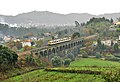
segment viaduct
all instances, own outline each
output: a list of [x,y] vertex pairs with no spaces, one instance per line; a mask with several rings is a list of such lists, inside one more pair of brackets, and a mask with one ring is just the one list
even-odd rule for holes
[[31,50],[31,54],[34,54],[39,56],[39,57],[43,56],[41,57],[49,56],[56,53],[61,53],[62,51],[71,50],[69,49],[74,50],[75,48],[79,48],[79,49],[83,46],[84,42],[85,41],[81,38],[79,38],[77,39],[71,40],[71,41],[59,44],[58,44],[51,46],[46,46],[35,49]]

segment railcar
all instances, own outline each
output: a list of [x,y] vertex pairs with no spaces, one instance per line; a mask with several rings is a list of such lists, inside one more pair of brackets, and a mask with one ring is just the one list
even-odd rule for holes
[[54,45],[66,42],[71,41],[71,37],[66,37],[64,38],[63,38],[52,40],[48,42],[48,45]]

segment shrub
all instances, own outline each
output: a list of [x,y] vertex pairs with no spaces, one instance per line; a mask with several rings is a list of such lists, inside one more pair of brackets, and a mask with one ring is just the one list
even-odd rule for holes
[[65,66],[69,66],[71,61],[71,59],[69,58],[64,60],[64,64]]
[[106,74],[102,74],[102,78],[106,81],[104,82],[120,82],[120,70],[115,71],[117,72],[114,71],[113,73],[113,71],[105,73]]
[[73,62],[75,59],[75,57],[73,53],[71,51],[69,54],[68,52],[67,58],[70,58]]
[[52,61],[52,65],[56,67],[58,67],[62,65],[62,60],[59,56],[55,56],[50,60]]
[[82,54],[83,59],[84,58],[88,58],[88,55],[86,51],[85,50]]
[[25,60],[28,65],[32,65],[35,64],[35,61],[33,57],[31,56],[33,55],[26,55],[26,56]]
[[0,70],[5,70],[5,69],[9,67],[7,66],[14,66],[18,59],[18,55],[13,51],[8,48],[1,45],[0,48]]
[[101,58],[102,56],[100,53],[96,53],[96,58]]

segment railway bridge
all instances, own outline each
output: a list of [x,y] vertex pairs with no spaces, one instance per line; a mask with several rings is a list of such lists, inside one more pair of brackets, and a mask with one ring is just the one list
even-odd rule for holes
[[35,49],[31,50],[31,54],[33,54],[37,55],[41,57],[41,56],[46,57],[44,56],[49,56],[56,53],[62,53],[60,52],[72,49],[74,50],[75,48],[79,48],[79,49],[83,46],[84,42],[82,38],[77,38],[79,39],[75,39],[68,42],[63,43],[50,46],[46,46]]

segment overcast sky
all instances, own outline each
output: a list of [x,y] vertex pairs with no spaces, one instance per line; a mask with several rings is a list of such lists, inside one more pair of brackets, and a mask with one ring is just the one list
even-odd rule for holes
[[120,0],[0,0],[0,14],[5,15],[16,15],[22,13],[24,13],[36,10],[37,11],[48,11],[58,13],[64,14],[73,13],[87,13],[95,15],[107,13],[113,13],[120,12]]

